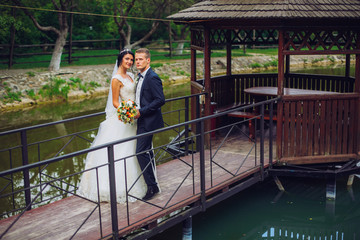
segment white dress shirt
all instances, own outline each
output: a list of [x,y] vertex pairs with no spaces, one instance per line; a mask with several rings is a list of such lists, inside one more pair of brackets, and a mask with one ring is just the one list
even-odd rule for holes
[[141,108],[140,101],[140,95],[141,89],[144,79],[144,78],[146,75],[146,74],[150,67],[149,68],[144,71],[145,72],[139,73],[143,76],[139,78],[138,81],[136,89],[136,92],[135,101],[137,105],[137,109],[140,109]]

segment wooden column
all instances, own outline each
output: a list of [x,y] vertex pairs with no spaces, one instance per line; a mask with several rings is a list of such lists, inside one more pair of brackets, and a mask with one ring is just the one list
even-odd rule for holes
[[284,42],[284,34],[283,30],[279,30],[279,35],[278,58],[278,95],[281,96],[283,95],[284,89],[284,56],[283,52]]
[[[354,92],[360,93],[360,54],[356,54],[355,57],[356,57],[355,68],[355,88]],[[357,35],[356,45],[356,49],[360,50],[360,32],[358,32]]]
[[[360,98],[358,98],[356,109],[358,110],[358,120],[356,123],[355,129],[357,130],[357,137],[355,140],[355,153],[359,153],[357,154],[360,155],[360,113]],[[355,71],[355,87],[354,92],[359,93],[360,95],[360,54],[356,54]],[[360,49],[360,32],[357,33],[356,48],[359,49]]]
[[[204,115],[207,116],[211,114],[211,84],[211,54],[210,33],[210,29],[207,27],[205,27],[204,34],[204,43],[205,41],[204,48],[204,68],[205,92],[207,92],[207,94],[205,98]],[[209,131],[210,129],[211,124],[210,120],[209,120],[205,122],[205,131]],[[205,142],[206,146],[209,146],[210,135],[206,135],[205,138]]]
[[231,47],[232,46],[231,39],[231,30],[228,30],[226,34],[228,35],[226,36],[227,42],[226,48],[227,56],[226,54],[227,58],[227,63],[226,68],[227,66],[226,75],[230,76],[232,73],[232,65],[231,56],[232,52]]
[[211,58],[211,54],[210,37],[210,30],[209,28],[205,28],[204,33],[204,39],[205,43],[204,48],[204,78],[205,82],[204,87],[205,85],[205,91],[208,93],[205,99],[205,103],[204,116],[208,116],[210,112],[211,92],[211,72],[210,68],[211,62],[210,63]]
[[350,54],[346,54],[346,58],[345,73],[345,77],[348,78],[350,77],[350,59],[351,61],[350,56]]
[[[279,35],[278,56],[278,96],[282,96],[284,92],[284,56],[283,52],[284,42],[284,34],[283,30],[279,30]],[[282,154],[282,121],[277,121],[277,135],[276,139],[277,147],[277,158],[281,160]],[[283,115],[283,105],[281,101],[279,101],[277,105],[277,117],[278,119],[282,119]]]
[[288,85],[291,84],[287,81],[289,81],[290,65],[290,55],[286,55],[285,58],[285,67],[284,82],[284,87],[290,86]]
[[[194,83],[196,82],[196,48],[195,50],[192,46],[191,49],[191,83]],[[196,119],[196,106],[195,99],[192,99],[191,102],[191,119]],[[194,86],[191,85],[191,94],[195,94],[198,93],[198,89],[197,91]],[[195,41],[194,38],[195,37],[193,31],[191,31],[191,47]],[[192,126],[192,127],[195,132],[195,126]]]

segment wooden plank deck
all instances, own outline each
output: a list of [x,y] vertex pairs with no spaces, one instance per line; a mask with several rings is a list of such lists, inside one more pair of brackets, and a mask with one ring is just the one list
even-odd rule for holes
[[[72,196],[26,212],[1,239],[22,239],[25,235],[27,239],[71,239],[98,239],[112,233],[110,203],[101,203],[99,208],[93,203],[76,196]],[[129,224],[127,220],[127,211],[126,204],[117,204],[120,234],[124,235],[151,223],[156,223],[158,219],[199,200],[200,196],[200,161],[199,153],[192,155],[182,157],[182,162],[178,159],[162,164],[157,167],[158,178],[162,192],[148,203],[140,201],[129,203]],[[259,160],[255,161],[255,147],[250,155],[248,150],[253,147],[247,138],[234,137],[228,139],[216,153],[214,160],[220,167],[214,164],[210,167],[210,154],[215,155],[215,149],[205,151],[206,175],[206,196],[218,191],[224,189],[231,184],[249,175],[259,171]],[[12,223],[16,216],[0,221],[0,235]],[[212,141],[212,146],[218,146],[223,138],[218,138]],[[194,163],[194,185],[191,168],[183,162],[190,164]],[[93,212],[85,224],[81,225],[93,210]],[[81,226],[80,230],[75,234],[76,230]]]

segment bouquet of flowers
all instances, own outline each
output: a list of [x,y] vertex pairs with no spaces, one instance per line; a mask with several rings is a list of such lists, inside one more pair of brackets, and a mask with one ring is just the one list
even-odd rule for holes
[[125,124],[128,123],[132,125],[134,124],[135,117],[137,113],[136,108],[137,106],[135,102],[130,100],[126,101],[122,101],[117,109],[117,112],[119,120],[125,123]]

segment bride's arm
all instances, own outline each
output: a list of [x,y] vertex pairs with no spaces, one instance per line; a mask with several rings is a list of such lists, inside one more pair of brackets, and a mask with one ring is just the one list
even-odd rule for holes
[[112,96],[113,106],[116,108],[118,108],[120,104],[119,99],[119,95],[121,87],[123,87],[123,83],[118,80],[114,78],[113,80],[112,78]]

